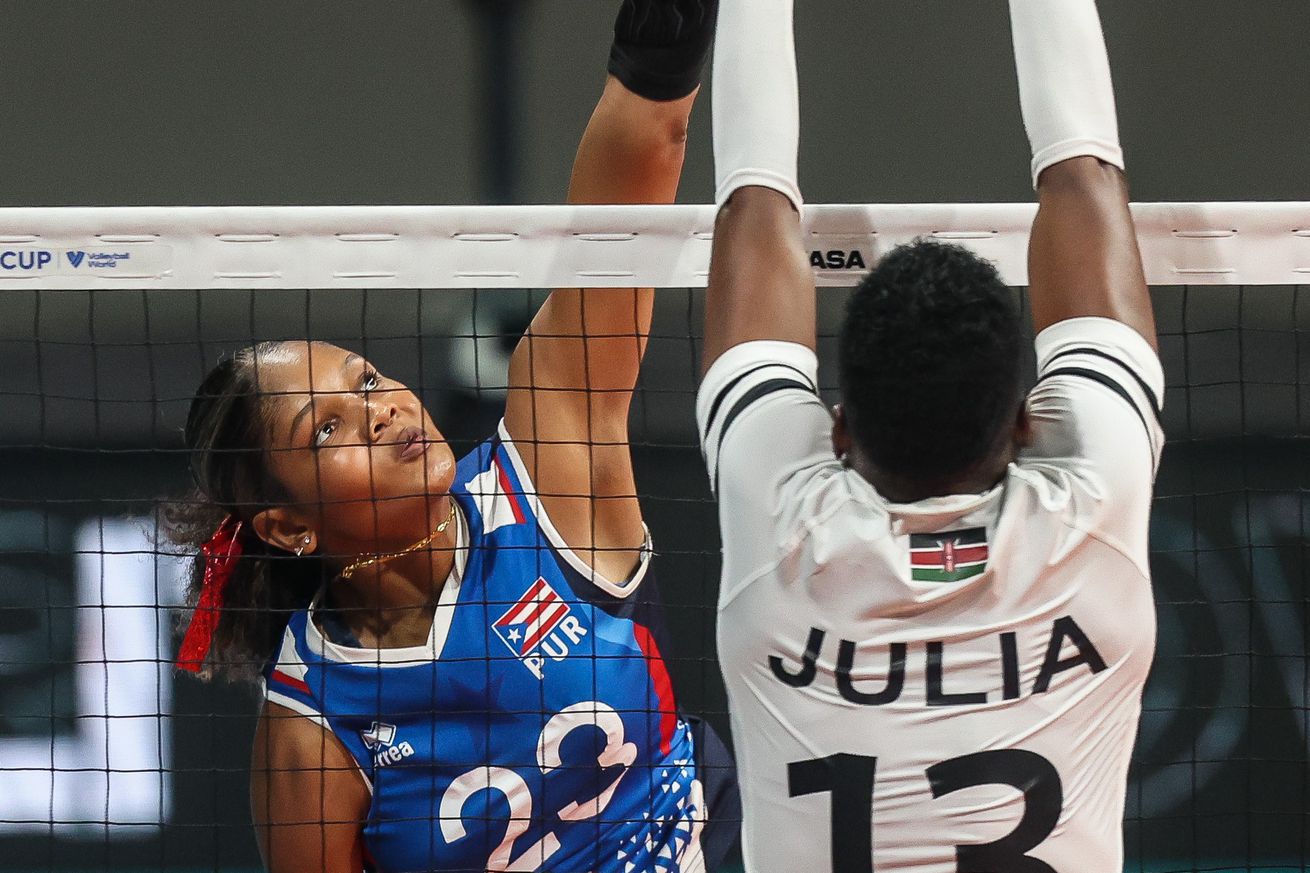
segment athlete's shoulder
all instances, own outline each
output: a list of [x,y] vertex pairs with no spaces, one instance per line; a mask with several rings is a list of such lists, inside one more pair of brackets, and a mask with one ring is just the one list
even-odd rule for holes
[[[1095,468],[1087,465],[1052,464],[1038,461],[1012,464],[1006,480],[1006,497],[997,526],[1019,538],[1014,546],[1005,548],[1006,555],[1018,556],[1023,566],[1035,569],[1069,564],[1107,568],[1119,561],[1135,568],[1139,577],[1149,578],[1148,544],[1144,519],[1137,519],[1134,511],[1123,507],[1119,497],[1111,498],[1111,488]],[[1151,490],[1149,480],[1143,484],[1143,505],[1149,508]]]
[[832,460],[831,443],[832,418],[817,394],[817,359],[813,350],[795,343],[766,340],[757,340],[736,345],[721,355],[707,371],[697,392],[696,413],[702,448],[716,497],[733,499],[734,495],[751,505],[781,485],[786,471],[817,466]]
[[1097,467],[1114,485],[1127,484],[1130,494],[1134,482],[1148,485],[1153,482],[1164,440],[1161,418],[1165,376],[1158,355],[1145,338],[1128,326],[1108,318],[1086,317],[1068,319],[1046,328],[1035,340],[1039,379],[1027,398],[1031,440],[1023,455],[1052,464],[1066,464],[1072,467]]
[[314,687],[320,685],[310,675],[316,656],[306,642],[306,631],[308,627],[308,611],[303,609],[292,614],[284,631],[278,651],[264,667],[263,674],[266,701],[277,704],[324,725],[322,702]]
[[[1080,457],[1071,453],[1058,456],[1024,453],[1010,465],[1006,488],[1010,493],[1005,509],[1008,516],[1023,516],[1022,524],[1028,528],[1064,524],[1088,530],[1117,526],[1125,521],[1125,514],[1136,516],[1150,505],[1154,489],[1154,480],[1144,458],[1130,458],[1143,461],[1135,470],[1124,470],[1128,462],[1118,465],[1100,457]],[[1142,455],[1149,450],[1143,444]]]

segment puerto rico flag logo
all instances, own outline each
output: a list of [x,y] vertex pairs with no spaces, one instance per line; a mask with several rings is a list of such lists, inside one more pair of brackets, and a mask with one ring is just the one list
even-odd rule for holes
[[989,554],[986,528],[972,528],[963,530],[925,534],[911,534],[910,541],[911,580],[921,582],[955,582],[975,577],[985,572]]
[[493,625],[493,629],[505,644],[521,659],[531,655],[542,642],[570,613],[570,608],[544,578],[539,577],[524,593]]

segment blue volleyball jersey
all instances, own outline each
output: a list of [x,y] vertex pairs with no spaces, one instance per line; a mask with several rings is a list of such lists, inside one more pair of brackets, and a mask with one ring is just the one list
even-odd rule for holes
[[265,672],[267,699],[317,721],[350,751],[373,795],[364,837],[369,865],[378,871],[529,870],[574,871],[694,871],[704,869],[699,837],[706,815],[690,730],[677,711],[661,650],[666,648],[654,600],[640,596],[649,564],[649,548],[634,578],[622,587],[597,577],[562,541],[542,507],[502,424],[499,434],[459,461],[453,494],[462,515],[456,567],[440,596],[427,645],[406,648],[370,649],[345,647],[324,637],[308,608],[291,617],[278,658]]

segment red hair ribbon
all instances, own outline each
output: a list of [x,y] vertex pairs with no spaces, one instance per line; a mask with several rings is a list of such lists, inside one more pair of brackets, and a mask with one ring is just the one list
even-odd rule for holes
[[177,668],[193,672],[199,672],[207,655],[220,618],[225,588],[243,551],[238,538],[242,522],[229,514],[208,541],[201,546],[205,567],[200,596],[184,637],[176,662]]

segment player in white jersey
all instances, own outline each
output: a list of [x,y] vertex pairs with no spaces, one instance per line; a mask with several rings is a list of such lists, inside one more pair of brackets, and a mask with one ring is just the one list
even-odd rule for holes
[[1152,485],[1163,441],[1158,416],[1163,387],[1150,303],[1131,220],[1106,52],[1094,0],[1010,0],[1016,63],[1040,206],[1031,237],[1030,284],[1039,371],[1036,387],[1024,396],[1020,318],[994,267],[962,249],[925,241],[890,252],[854,292],[839,341],[841,405],[831,414],[816,394],[815,289],[801,241],[796,163],[798,103],[790,0],[722,0],[713,88],[719,211],[707,301],[704,378],[696,405],[703,446],[719,505],[724,557],[717,644],[728,690],[744,805],[744,850],[747,873],[930,871],[937,873],[1115,873],[1122,870],[1121,822],[1130,754],[1155,640],[1146,537]]

